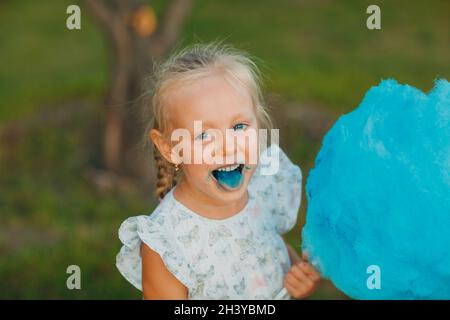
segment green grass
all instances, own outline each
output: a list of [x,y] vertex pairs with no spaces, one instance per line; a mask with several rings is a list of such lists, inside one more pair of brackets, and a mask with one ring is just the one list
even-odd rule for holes
[[[382,31],[370,31],[365,28],[365,9],[372,1],[219,0],[196,1],[183,34],[182,43],[222,39],[259,57],[265,77],[265,92],[276,94],[300,104],[306,102],[322,106],[335,114],[349,111],[359,103],[367,89],[384,79],[392,77],[428,91],[437,77],[449,78],[450,3],[446,1],[379,1],[382,11]],[[84,178],[83,172],[99,160],[92,157],[92,141],[97,136],[100,115],[96,109],[82,110],[61,126],[45,125],[32,129],[9,149],[0,149],[0,213],[2,220],[0,231],[0,298],[140,298],[139,293],[120,276],[114,265],[115,257],[120,245],[116,236],[119,225],[126,217],[151,212],[156,204],[151,195],[151,189],[144,197],[142,190],[132,189],[122,192],[100,192]],[[74,1],[3,1],[0,6],[0,124],[28,119],[42,112],[52,112],[68,101],[89,100],[99,104],[107,84],[109,57],[105,40],[82,6],[82,31],[68,31],[65,26],[66,7]],[[282,131],[282,142],[293,161],[301,165],[305,181],[320,145],[317,141],[311,141],[295,123],[289,123]],[[69,291],[66,287],[66,267],[72,264],[80,265],[82,272],[82,291]],[[304,223],[306,203],[304,198],[299,223],[287,237],[297,248],[300,241],[300,227]],[[334,289],[323,286],[314,297],[319,298],[340,297]],[[158,13],[163,7],[163,0],[154,1]]]
[[[263,61],[266,78],[267,89],[298,101],[315,101],[341,112],[349,111],[358,104],[366,90],[384,78],[395,77],[401,82],[411,84],[428,91],[436,77],[449,77],[450,66],[448,62],[450,31],[448,16],[450,5],[448,1],[379,1],[382,12],[382,30],[372,31],[364,27],[367,16],[365,10],[371,1],[294,1],[282,0],[275,3],[271,0],[253,1],[232,0],[222,1],[203,0],[196,1],[182,38],[185,44],[199,40],[208,41],[220,38],[249,51]],[[0,82],[2,105],[0,112],[0,121],[15,119],[43,108],[46,103],[81,96],[99,96],[106,87],[108,59],[106,42],[82,6],[82,31],[70,31],[65,28],[65,8],[73,2],[49,0],[44,2],[28,1],[9,1],[0,5],[0,48],[2,55],[0,62]],[[163,6],[163,1],[154,1],[158,12]]]
[[0,117],[1,122],[18,119],[40,111],[50,102],[54,104],[69,99],[80,97],[99,97],[106,86],[108,62],[106,52],[106,45],[100,33],[88,19],[86,14],[82,15],[82,31],[69,31],[66,27],[66,8],[73,1],[56,1],[10,1],[0,4],[0,50],[1,54],[0,65],[0,96],[1,100]]
[[365,11],[371,1],[341,1],[337,2],[325,1],[277,1],[277,5],[273,6],[273,1],[235,1],[212,1],[198,2],[187,28],[186,35],[187,40],[191,39],[190,35],[194,34],[204,41],[214,39],[219,35],[228,37],[229,41],[249,50],[253,54],[265,61],[268,90],[280,93],[298,101],[316,101],[340,112],[349,111],[357,105],[368,88],[376,84],[383,78],[394,77],[400,81],[417,86],[423,90],[429,90],[433,85],[433,80],[439,76],[448,78],[450,73],[449,54],[450,25],[448,15],[450,4],[444,1],[413,2],[409,1],[379,1],[382,11],[382,31],[370,31],[365,26],[367,15]]

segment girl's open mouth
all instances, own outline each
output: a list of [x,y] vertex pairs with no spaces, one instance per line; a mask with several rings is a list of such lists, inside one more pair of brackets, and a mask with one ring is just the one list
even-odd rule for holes
[[220,186],[221,186],[228,190],[234,190],[238,188],[241,184],[244,176],[243,173],[244,164],[233,164],[235,165],[230,165],[222,167],[212,171],[212,175]]

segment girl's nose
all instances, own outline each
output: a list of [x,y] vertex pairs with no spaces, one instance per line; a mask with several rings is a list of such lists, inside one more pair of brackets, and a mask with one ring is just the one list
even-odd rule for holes
[[233,142],[233,138],[229,138],[228,141],[225,137],[224,141],[223,150],[223,154],[225,158],[224,161],[227,164],[234,164],[236,160],[235,158],[236,150],[236,146],[234,140]]
[[236,144],[233,137],[228,137],[226,136],[226,132],[225,131],[215,138],[216,151],[216,155],[220,157],[222,157],[222,162],[225,164],[234,164],[236,160],[235,158],[236,150]]

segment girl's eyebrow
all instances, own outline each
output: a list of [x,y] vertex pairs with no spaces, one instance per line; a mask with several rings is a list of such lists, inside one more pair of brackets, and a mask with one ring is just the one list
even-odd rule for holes
[[234,122],[237,120],[241,120],[245,119],[246,120],[250,120],[252,117],[248,114],[244,113],[240,113],[236,115],[235,115],[232,120],[231,122],[233,123]]
[[[232,117],[231,123],[233,123],[238,120],[251,120],[252,118],[252,116],[248,114],[244,113],[239,113]],[[202,127],[203,129],[214,128],[215,126],[210,121],[206,120],[207,121],[202,121]]]
[[[253,118],[252,117],[250,114],[244,113],[239,113],[232,117],[231,125],[232,124],[233,124],[238,120],[244,120],[249,121]],[[205,131],[212,128],[215,128],[214,124],[207,120],[206,121],[202,121],[202,131]],[[193,128],[189,128],[189,132],[193,132]]]

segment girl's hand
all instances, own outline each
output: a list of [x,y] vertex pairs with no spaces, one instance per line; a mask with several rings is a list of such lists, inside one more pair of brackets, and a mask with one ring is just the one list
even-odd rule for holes
[[291,268],[287,274],[285,278],[284,284],[287,290],[292,297],[297,298],[304,298],[310,295],[315,289],[317,285],[320,280],[320,275],[318,271],[307,261],[308,258],[306,254],[302,255],[303,260],[298,261],[294,262]]

